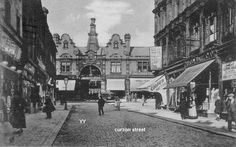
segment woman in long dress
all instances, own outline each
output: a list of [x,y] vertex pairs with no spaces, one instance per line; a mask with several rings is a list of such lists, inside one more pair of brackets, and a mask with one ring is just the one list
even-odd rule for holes
[[189,118],[190,118],[194,119],[198,117],[197,115],[196,106],[195,100],[196,96],[194,93],[192,93],[190,99],[190,103],[189,114]]

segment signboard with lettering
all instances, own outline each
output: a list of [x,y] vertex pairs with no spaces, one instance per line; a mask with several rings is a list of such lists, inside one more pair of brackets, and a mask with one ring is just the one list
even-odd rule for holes
[[231,61],[233,62],[223,63],[222,66],[222,81],[229,80],[231,80],[236,79],[236,61]]
[[150,47],[150,69],[153,70],[158,70],[162,68],[162,48],[161,46],[158,46],[154,47]]
[[0,30],[0,50],[1,50],[9,55],[14,58],[18,60],[20,59],[22,51],[21,50],[17,44],[8,36]]

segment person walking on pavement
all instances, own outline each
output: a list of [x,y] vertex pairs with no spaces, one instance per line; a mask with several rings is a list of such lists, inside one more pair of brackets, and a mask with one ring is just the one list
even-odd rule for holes
[[226,104],[227,108],[228,115],[227,119],[228,123],[228,130],[234,132],[236,132],[236,130],[234,129],[232,129],[232,122],[236,123],[236,104],[235,95],[232,93],[231,92],[228,96],[228,99]]
[[145,96],[143,94],[142,96],[142,106],[144,106],[145,100]]
[[46,119],[51,119],[52,118],[52,114],[51,114],[54,110],[55,112],[55,108],[49,96],[46,96],[45,103],[44,102],[45,106],[43,108],[43,112],[45,112],[47,116]]
[[116,106],[118,111],[120,111],[120,98],[117,96],[116,95],[115,102],[115,106]]
[[155,109],[161,109],[162,97],[160,93],[159,92],[155,92],[154,94],[155,102]]
[[103,116],[104,114],[104,110],[103,109],[105,102],[105,100],[101,97],[103,96],[99,95],[98,106],[98,110],[100,117],[102,113]]
[[23,133],[23,128],[27,128],[26,127],[25,112],[24,112],[26,105],[26,100],[25,102],[24,98],[20,97],[20,95],[16,92],[14,96],[11,101],[10,112],[10,121],[9,121],[13,128],[19,129],[15,132],[18,133]]
[[215,112],[217,116],[216,120],[219,121],[221,118],[221,114],[223,111],[223,103],[219,96],[218,96],[216,101],[215,102],[215,108],[214,112]]
[[179,109],[180,109],[181,118],[183,119],[187,118],[187,113],[188,113],[187,109],[188,111],[187,106],[187,94],[186,89],[187,88],[183,87],[181,92],[180,101],[180,105]]

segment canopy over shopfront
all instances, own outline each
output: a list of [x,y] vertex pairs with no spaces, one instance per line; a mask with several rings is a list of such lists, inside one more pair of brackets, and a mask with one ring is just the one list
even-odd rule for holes
[[166,88],[170,88],[181,87],[187,86],[188,84],[189,83],[203,71],[212,63],[216,60],[211,60],[206,62],[187,68],[182,74],[181,74],[171,83],[169,85],[168,84]]
[[164,75],[159,75],[161,76],[158,76],[143,84],[143,85],[137,88],[143,91],[156,92],[157,92],[161,94],[162,96],[162,101],[165,106],[167,103],[166,89],[163,88],[166,87],[167,84],[166,79]]
[[130,91],[141,91],[139,88],[140,86],[147,82],[151,80],[151,78],[130,78]]
[[107,89],[105,90],[109,90],[116,91],[114,90],[121,91],[125,90],[125,79],[107,79]]

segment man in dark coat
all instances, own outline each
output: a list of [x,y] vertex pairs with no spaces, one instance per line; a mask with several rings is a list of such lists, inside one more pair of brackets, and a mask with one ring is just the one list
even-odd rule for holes
[[43,107],[43,112],[45,112],[47,116],[46,119],[51,119],[52,117],[52,116],[51,112],[55,111],[55,108],[49,96],[46,96],[46,99],[44,105],[45,103],[44,109]]
[[180,109],[181,118],[183,119],[187,118],[188,114],[187,116],[188,112],[187,97],[187,95],[186,88],[182,88],[182,90],[180,98],[180,105],[179,109]]
[[103,109],[105,102],[105,100],[100,96],[99,95],[98,105],[98,109],[100,117],[102,113],[103,116],[104,114],[104,110]]
[[232,93],[228,95],[228,100],[226,106],[227,106],[228,118],[227,116],[228,126],[228,130],[231,131],[236,132],[236,130],[234,129],[232,129],[232,121],[236,122],[236,102],[235,97],[233,93]]
[[14,94],[16,95],[12,98],[11,102],[10,113],[10,124],[11,124],[13,128],[18,128],[17,133],[22,133],[23,131],[22,127],[23,128],[26,128],[26,125],[25,114],[24,110],[26,106],[26,101],[22,98],[18,95],[20,94]]
[[155,101],[155,109],[161,109],[162,97],[162,96],[159,92],[155,92],[157,93],[154,93]]

